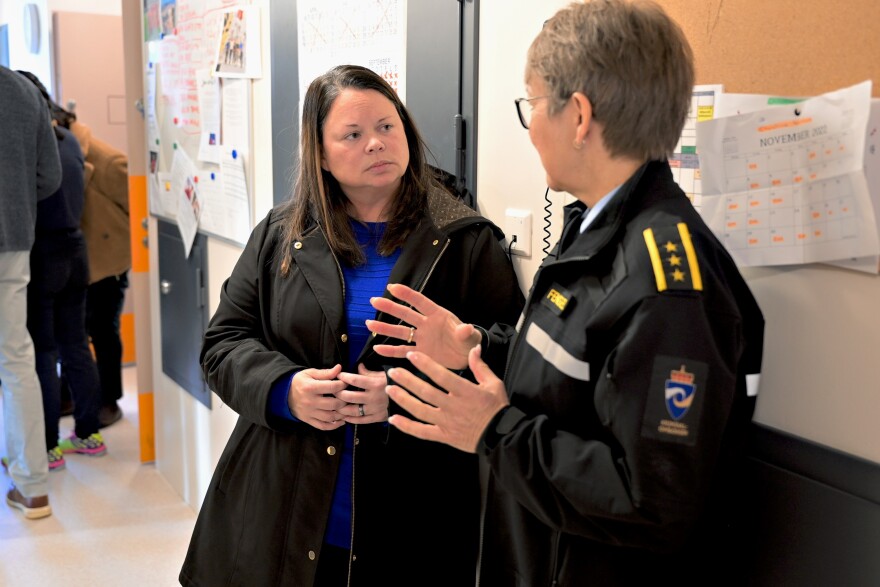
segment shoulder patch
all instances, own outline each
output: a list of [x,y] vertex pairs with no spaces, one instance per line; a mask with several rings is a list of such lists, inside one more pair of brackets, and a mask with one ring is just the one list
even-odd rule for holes
[[703,287],[699,265],[687,225],[682,222],[672,226],[645,229],[643,233],[655,276],[658,292],[669,290],[697,290],[702,291]]
[[703,405],[707,402],[706,391],[709,387],[709,366],[705,363],[681,357],[659,355],[654,358],[650,388],[648,390],[642,423],[641,436],[659,441],[677,443],[693,446],[698,442]]

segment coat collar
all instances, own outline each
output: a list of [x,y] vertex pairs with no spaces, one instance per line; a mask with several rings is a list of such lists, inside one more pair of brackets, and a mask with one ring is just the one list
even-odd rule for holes
[[570,245],[557,247],[556,259],[579,257],[592,257],[608,243],[620,229],[641,211],[669,198],[686,197],[680,189],[670,189],[670,185],[676,187],[667,160],[646,162],[621,186],[619,191],[607,206],[603,209],[590,226],[588,230],[581,234],[572,235],[571,231],[579,231],[581,214],[586,208],[580,201],[566,206],[566,222],[560,244],[564,242],[565,236],[569,237]]

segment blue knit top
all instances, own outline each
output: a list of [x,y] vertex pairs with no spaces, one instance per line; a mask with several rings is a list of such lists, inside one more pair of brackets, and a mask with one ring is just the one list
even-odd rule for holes
[[[348,363],[344,368],[347,372],[358,373],[355,362],[370,336],[365,320],[375,318],[375,312],[370,303],[370,298],[384,295],[392,268],[401,254],[399,248],[386,258],[378,254],[377,247],[385,231],[386,223],[361,223],[352,221],[352,227],[356,238],[365,253],[366,263],[357,267],[342,266],[345,288],[344,310],[348,327],[349,354]],[[349,549],[351,543],[353,450],[354,426],[345,425],[345,438],[325,542],[338,547]],[[290,411],[286,400],[293,374],[274,385],[270,397],[270,412],[279,417],[297,420]]]

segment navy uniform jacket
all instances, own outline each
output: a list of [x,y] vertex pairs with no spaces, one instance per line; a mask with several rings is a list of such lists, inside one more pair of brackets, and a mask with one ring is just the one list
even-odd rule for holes
[[763,316],[734,262],[673,181],[667,162],[652,162],[643,166],[619,191],[584,234],[578,234],[583,204],[574,205],[561,242],[572,243],[550,254],[536,276],[510,355],[505,381],[512,405],[493,419],[479,446],[491,469],[481,567],[481,586],[608,585],[648,584],[666,579],[685,585],[698,580],[703,569],[730,556],[724,545],[737,539],[730,525],[737,496],[737,464],[756,398],[747,394],[747,375],[758,375],[762,352]]

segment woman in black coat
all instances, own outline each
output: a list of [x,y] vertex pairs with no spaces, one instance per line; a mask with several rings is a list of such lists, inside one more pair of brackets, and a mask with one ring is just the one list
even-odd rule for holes
[[[201,361],[209,385],[240,417],[209,486],[180,577],[182,585],[464,585],[474,583],[479,542],[479,486],[476,456],[402,435],[387,425],[389,410],[384,371],[398,363],[372,352],[385,338],[370,336],[365,320],[397,320],[372,311],[370,298],[385,295],[387,283],[403,283],[424,292],[475,325],[516,320],[524,300],[511,266],[498,241],[502,235],[496,227],[451,196],[435,179],[425,161],[425,148],[411,118],[393,89],[370,69],[342,65],[313,80],[304,99],[300,166],[292,200],[275,209],[257,226],[221,294],[221,302],[205,335]],[[400,531],[401,517],[419,511],[420,533]]]

